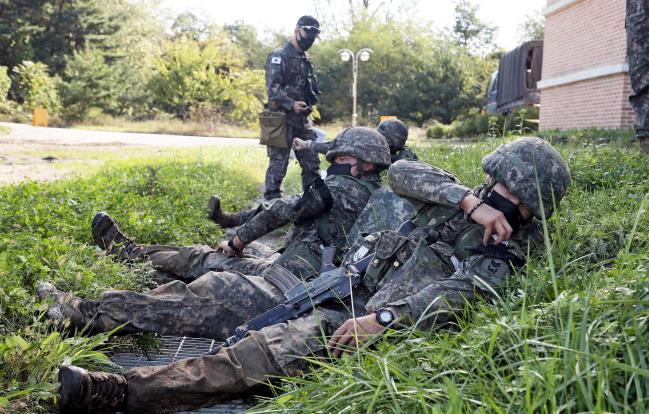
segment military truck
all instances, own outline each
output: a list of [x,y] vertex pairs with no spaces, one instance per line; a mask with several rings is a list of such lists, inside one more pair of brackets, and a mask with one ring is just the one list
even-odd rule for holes
[[488,114],[506,114],[524,106],[540,105],[540,91],[536,85],[541,79],[543,51],[543,40],[534,40],[526,42],[505,54],[501,58],[498,71],[492,73],[486,95],[484,111]]

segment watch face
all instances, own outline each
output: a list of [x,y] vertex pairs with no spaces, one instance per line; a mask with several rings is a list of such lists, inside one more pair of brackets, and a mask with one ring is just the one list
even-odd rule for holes
[[392,313],[388,310],[380,310],[377,315],[378,317],[379,323],[383,325],[387,325],[393,321],[393,317]]

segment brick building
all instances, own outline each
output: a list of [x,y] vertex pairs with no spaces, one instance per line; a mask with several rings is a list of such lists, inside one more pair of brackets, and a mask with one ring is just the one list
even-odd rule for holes
[[625,16],[626,9],[625,0],[549,0],[544,12],[546,20],[542,80],[539,84],[541,92],[540,129],[567,129],[593,127],[608,128],[631,128],[633,124],[633,111],[628,101],[630,90],[626,49]]

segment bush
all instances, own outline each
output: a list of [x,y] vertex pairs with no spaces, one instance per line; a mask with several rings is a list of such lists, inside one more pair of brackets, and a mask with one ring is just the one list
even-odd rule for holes
[[58,78],[50,77],[47,71],[47,66],[39,62],[25,61],[13,69],[17,86],[17,93],[19,98],[22,102],[23,109],[30,112],[37,108],[44,108],[53,113],[59,112],[61,106],[57,90],[58,82]]
[[426,137],[429,139],[438,139],[447,138],[449,135],[449,127],[440,123],[434,123],[433,125],[427,128],[426,133]]

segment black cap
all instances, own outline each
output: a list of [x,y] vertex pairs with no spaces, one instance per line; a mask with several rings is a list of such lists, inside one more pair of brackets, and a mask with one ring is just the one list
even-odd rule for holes
[[320,25],[317,19],[308,15],[300,17],[296,25],[304,29],[308,32],[306,33],[319,34],[320,32]]

